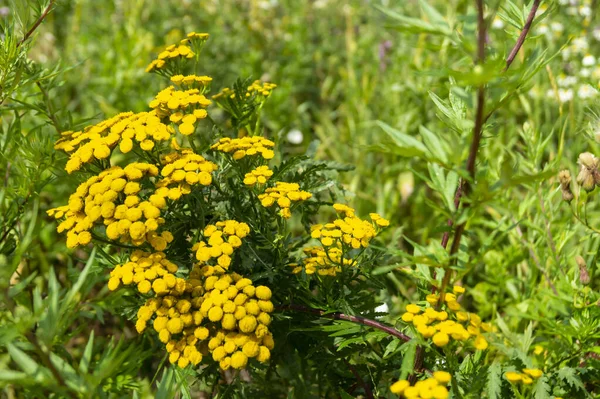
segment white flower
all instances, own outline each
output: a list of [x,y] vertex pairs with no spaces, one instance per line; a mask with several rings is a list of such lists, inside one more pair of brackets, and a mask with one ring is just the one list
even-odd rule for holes
[[540,35],[546,35],[549,31],[549,29],[547,25],[543,24],[541,25],[539,25],[537,29],[537,33]]
[[501,18],[500,18],[497,16],[496,15],[492,23],[492,27],[495,29],[501,29],[504,27],[504,23]]
[[561,76],[557,79],[557,83],[559,87],[569,87],[575,85],[577,82],[577,78],[574,76],[563,76],[565,75]]
[[591,85],[587,84],[586,84],[579,87],[577,94],[580,99],[587,99],[595,97],[598,93],[596,89],[594,89]]
[[552,22],[551,25],[551,30],[554,32],[559,33],[564,31],[564,26],[559,22]]
[[584,78],[588,78],[590,77],[592,73],[590,69],[586,68],[582,68],[579,72],[579,76]]
[[593,36],[595,40],[600,41],[600,28],[595,28],[593,31]]
[[293,129],[288,132],[286,137],[289,143],[297,145],[303,143],[303,134],[300,130],[296,129]]
[[591,66],[595,65],[596,61],[595,57],[593,55],[587,54],[582,60],[582,65],[588,67],[586,66]]
[[313,7],[316,9],[321,9],[327,6],[328,2],[328,0],[317,0],[313,3]]
[[579,14],[584,17],[589,17],[592,15],[592,11],[591,7],[590,7],[586,5],[579,7]]
[[574,94],[572,89],[559,89],[558,92],[558,98],[561,103],[565,103],[571,101],[573,98]]
[[587,51],[589,47],[589,43],[588,43],[586,38],[584,37],[579,37],[574,39],[572,43],[572,47],[574,51],[579,53],[583,53]]

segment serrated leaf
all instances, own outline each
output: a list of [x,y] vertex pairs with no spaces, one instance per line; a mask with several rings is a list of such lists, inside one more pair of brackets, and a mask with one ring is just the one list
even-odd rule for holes
[[549,399],[551,398],[550,393],[550,389],[551,389],[547,382],[547,377],[545,374],[544,376],[538,379],[533,389],[534,397],[536,399]]
[[502,368],[499,362],[494,362],[488,369],[486,385],[486,392],[489,398],[490,399],[498,399],[500,398],[502,383]]
[[585,387],[578,375],[578,371],[576,369],[569,367],[563,367],[556,373],[557,377],[561,379],[572,387],[585,391]]

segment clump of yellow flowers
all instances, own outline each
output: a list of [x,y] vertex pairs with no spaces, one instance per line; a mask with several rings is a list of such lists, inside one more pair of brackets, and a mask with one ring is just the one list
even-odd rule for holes
[[[64,132],[54,146],[67,154],[66,172],[86,174],[86,178],[69,198],[68,204],[48,211],[49,216],[61,221],[57,231],[66,233],[69,249],[96,241],[110,245],[108,289],[112,291],[123,289],[130,290],[137,302],[136,329],[139,333],[153,333],[167,351],[169,362],[182,368],[212,361],[223,370],[244,368],[250,363],[267,363],[276,344],[270,329],[275,308],[271,288],[253,282],[262,278],[256,263],[265,261],[255,254],[250,242],[258,238],[264,241],[265,225],[281,229],[296,210],[310,205],[314,194],[301,187],[301,181],[288,182],[267,164],[275,157],[275,142],[261,136],[257,128],[243,132],[237,137],[221,137],[204,143],[194,134],[210,121],[208,107],[213,103],[206,96],[212,82],[211,77],[189,73],[184,65],[196,59],[208,35],[193,32],[177,44],[166,47],[146,70],[168,78],[171,84],[150,100],[148,111],[121,113],[76,132]],[[370,222],[359,219],[348,206],[336,204],[334,208],[345,216],[332,223],[313,229],[313,237],[321,240],[321,250],[304,249],[318,260],[305,262],[306,272],[335,275],[341,265],[356,265],[349,251],[363,251],[380,229],[390,222],[373,213]],[[243,99],[235,99],[227,89],[214,97],[218,105],[226,96],[229,106],[238,101],[264,101],[277,85],[256,81],[248,86]],[[251,202],[246,209],[253,210],[252,219],[237,207],[245,201]],[[281,234],[269,244],[277,251],[282,250],[275,242]],[[320,258],[340,265],[319,264]],[[277,209],[278,218],[271,218],[273,208]],[[284,267],[284,261],[272,267]],[[239,192],[231,195],[234,185]]]
[[411,386],[410,382],[406,380],[400,380],[394,383],[390,388],[391,392],[407,399],[444,399],[448,398],[449,394],[448,390],[445,385],[447,385],[451,380],[451,374],[444,371],[434,371],[432,377],[416,382],[414,386]]
[[543,374],[542,370],[525,368],[521,373],[513,371],[506,372],[505,377],[509,382],[514,383],[522,383],[526,385],[532,384],[534,380],[539,379]]
[[[368,247],[370,242],[378,233],[380,229],[388,226],[390,222],[374,212],[370,214],[371,222],[358,218],[355,214],[355,210],[347,205],[337,203],[332,206],[338,214],[338,218],[334,222],[323,225],[319,224],[311,226],[311,237],[320,241],[323,246],[312,246],[304,249],[305,256],[302,267],[295,263],[290,265],[294,274],[300,273],[303,269],[307,275],[317,273],[324,276],[334,276],[342,271],[344,267],[350,267],[356,264],[361,253]],[[359,254],[354,254],[357,250]]]
[[431,339],[434,345],[441,347],[448,345],[452,340],[465,342],[471,340],[476,350],[484,350],[488,348],[489,344],[482,332],[490,332],[493,328],[491,324],[482,322],[481,317],[477,314],[464,311],[457,300],[457,296],[465,292],[464,288],[460,286],[453,286],[453,293],[445,293],[444,298],[444,305],[437,311],[435,307],[439,300],[438,294],[429,294],[427,298],[428,306],[423,309],[420,305],[412,304],[406,305],[406,310],[401,319],[406,323],[412,324],[417,332],[425,339]]

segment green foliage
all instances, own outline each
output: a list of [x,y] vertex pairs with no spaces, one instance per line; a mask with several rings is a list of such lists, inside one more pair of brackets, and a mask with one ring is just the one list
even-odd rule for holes
[[[595,177],[599,162],[577,159],[582,152],[600,155],[598,98],[599,62],[585,57],[598,54],[597,26],[600,22],[597,2],[543,2],[519,53],[507,70],[506,61],[528,17],[533,1],[485,1],[486,49],[484,63],[475,63],[478,37],[476,1],[419,0],[414,2],[306,1],[191,2],[147,0],[112,2],[11,1],[0,13],[0,299],[0,386],[7,397],[196,397],[202,393],[208,397],[396,397],[389,388],[398,379],[426,380],[434,370],[447,370],[453,375],[448,388],[451,398],[596,398],[600,396],[599,218],[596,190],[586,191],[577,173]],[[276,340],[269,363],[254,363],[242,372],[221,371],[208,354],[199,367],[180,368],[169,364],[163,345],[152,333],[137,334],[134,324],[143,299],[135,289],[107,290],[110,269],[127,261],[130,253],[96,229],[93,246],[68,250],[46,210],[68,203],[69,195],[97,170],[68,175],[63,169],[67,158],[52,147],[63,131],[80,129],[123,111],[145,111],[152,96],[170,83],[143,72],[153,56],[192,30],[211,33],[209,42],[189,67],[212,78],[211,95],[229,86],[237,99],[218,100],[187,145],[219,163],[219,192],[213,192],[210,203],[199,190],[172,206],[168,227],[176,239],[167,252],[184,275],[190,271],[189,250],[206,225],[223,218],[245,221],[255,233],[235,260],[236,271],[272,289],[276,308],[270,328]],[[332,222],[333,211],[320,211],[335,202],[350,203],[361,216],[375,211],[390,219],[391,225],[360,257],[360,268],[333,278],[291,274],[289,264],[302,260],[312,224]],[[254,165],[237,163],[210,153],[209,146],[216,138],[259,134],[276,141],[272,181],[297,182],[314,196],[286,222],[264,207],[241,181]],[[454,342],[440,348],[400,318],[409,302],[424,308],[431,290],[458,284],[468,289],[460,298],[461,307],[497,328],[483,334],[490,346],[484,351]],[[472,176],[467,166],[475,126],[478,87],[485,87],[482,136]],[[256,78],[278,84],[266,102],[244,94]],[[509,382],[506,374],[539,368],[544,374],[530,385]],[[566,186],[554,176],[565,168],[573,178]],[[456,206],[456,189],[466,182],[470,185]],[[453,253],[453,239],[461,225],[465,227]],[[134,158],[129,154],[113,161],[122,165]],[[569,203],[562,201],[561,192],[573,195]],[[351,317],[363,317],[377,324],[366,324]]]

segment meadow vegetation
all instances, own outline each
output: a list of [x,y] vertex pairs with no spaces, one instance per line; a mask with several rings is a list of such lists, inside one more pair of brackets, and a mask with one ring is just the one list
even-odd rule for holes
[[13,0],[0,7],[0,274],[0,384],[3,397],[136,398],[544,398],[600,398],[600,212],[595,187],[600,185],[600,6],[593,0],[413,0],[409,1],[315,0],[178,1],[172,0],[93,1]]

